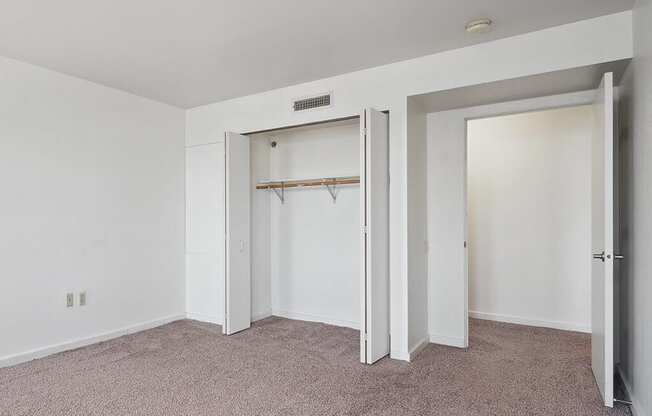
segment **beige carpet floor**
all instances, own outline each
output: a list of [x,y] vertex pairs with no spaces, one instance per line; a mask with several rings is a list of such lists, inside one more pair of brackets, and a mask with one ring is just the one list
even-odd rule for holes
[[358,364],[358,336],[355,330],[272,317],[256,323],[250,330],[228,337],[222,335],[218,326],[187,320],[0,370],[0,416],[39,415],[318,415],[627,415],[627,408],[619,407],[609,411],[602,407],[590,370],[590,340],[585,334],[472,320],[470,328],[471,346],[468,351],[431,344],[423,350],[413,363],[384,359],[372,367]]

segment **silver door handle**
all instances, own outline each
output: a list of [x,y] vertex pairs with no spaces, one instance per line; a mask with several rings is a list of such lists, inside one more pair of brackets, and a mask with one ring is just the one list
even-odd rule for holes
[[598,259],[602,261],[603,263],[605,260],[605,253],[604,251],[599,254],[594,254],[592,255],[593,259]]
[[[594,254],[592,255],[593,259],[598,259],[602,261],[603,263],[605,260],[605,253],[604,251],[599,254]],[[614,260],[615,259],[621,260],[625,258],[624,257],[623,255],[615,254],[614,256]],[[612,257],[609,255],[606,256],[608,259]]]

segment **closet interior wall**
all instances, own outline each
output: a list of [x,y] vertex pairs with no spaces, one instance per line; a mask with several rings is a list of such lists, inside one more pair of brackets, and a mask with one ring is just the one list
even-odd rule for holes
[[591,138],[594,121],[592,106],[585,105],[514,114],[468,121],[467,163],[469,280],[469,311],[471,317],[591,333]]
[[359,185],[343,185],[335,188],[336,202],[324,186],[284,189],[284,202],[271,190],[255,189],[259,182],[272,180],[305,179],[358,176],[360,172],[360,152],[359,119],[343,121],[251,135],[251,195],[252,253],[251,257],[252,285],[252,321],[271,315],[321,322],[354,328],[360,328],[360,242]]

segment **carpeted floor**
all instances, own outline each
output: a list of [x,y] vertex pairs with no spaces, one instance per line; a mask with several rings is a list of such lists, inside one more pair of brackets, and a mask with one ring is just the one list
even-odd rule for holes
[[319,324],[272,317],[258,322],[251,329],[229,337],[221,335],[219,327],[187,320],[5,369],[0,369],[0,415],[158,415],[564,415],[628,415],[626,408],[617,407],[609,412],[603,408],[590,371],[590,340],[585,334],[471,320],[471,346],[468,351],[431,344],[411,363],[385,359],[373,366],[359,365],[358,336],[357,331]]

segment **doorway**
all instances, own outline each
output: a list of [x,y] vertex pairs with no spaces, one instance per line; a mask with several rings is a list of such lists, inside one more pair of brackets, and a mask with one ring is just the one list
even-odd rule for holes
[[469,287],[469,317],[496,321],[591,333],[591,139],[593,124],[592,106],[584,105],[467,120],[467,256]]

